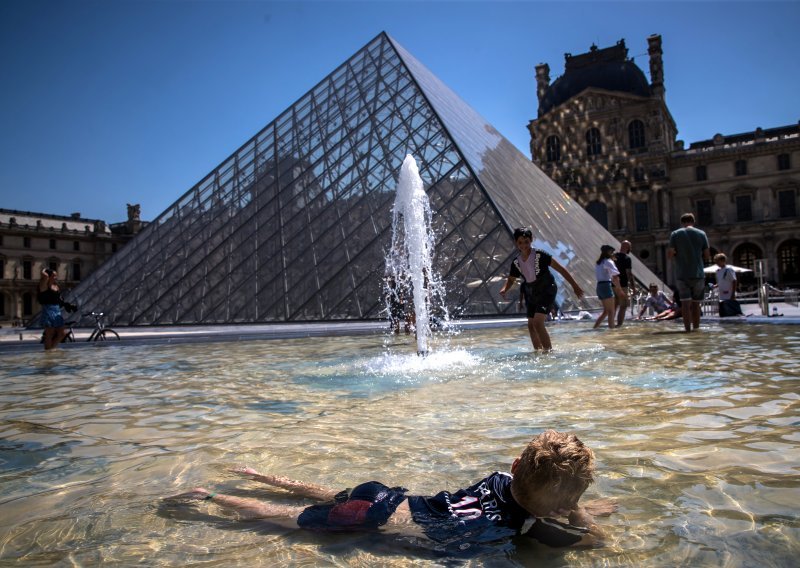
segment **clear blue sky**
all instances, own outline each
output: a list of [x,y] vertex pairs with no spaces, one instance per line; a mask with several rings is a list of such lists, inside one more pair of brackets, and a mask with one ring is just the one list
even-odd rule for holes
[[0,6],[0,207],[66,215],[77,210],[87,217],[116,222],[126,219],[126,202],[142,204],[142,219],[152,220],[242,144],[381,31],[387,31],[528,156],[527,122],[537,115],[534,66],[542,61],[550,64],[552,81],[563,73],[564,52],[582,53],[593,43],[605,48],[624,37],[634,59],[649,78],[646,36],[662,34],[667,103],[686,143],[709,138],[718,132],[730,134],[797,123],[800,118],[800,1],[722,2],[586,2],[326,1],[306,2],[154,0],[77,1],[3,0]]

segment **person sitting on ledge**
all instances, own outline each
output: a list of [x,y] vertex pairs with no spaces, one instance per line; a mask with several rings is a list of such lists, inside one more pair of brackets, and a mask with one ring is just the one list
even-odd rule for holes
[[310,506],[279,504],[213,492],[201,487],[164,499],[211,502],[236,513],[243,519],[269,519],[282,525],[320,531],[373,531],[382,527],[386,531],[412,535],[420,532],[436,543],[437,550],[460,552],[470,547],[521,535],[531,537],[544,544],[555,547],[596,545],[602,542],[603,534],[593,517],[609,515],[617,510],[617,504],[611,499],[598,499],[579,506],[578,501],[594,477],[594,454],[574,435],[548,430],[533,439],[511,466],[511,473],[495,472],[467,488],[452,493],[444,491],[432,496],[406,495],[407,489],[400,487],[388,487],[376,481],[371,481],[341,492],[279,476],[264,475],[249,467],[230,470],[256,481],[286,490],[296,496],[324,502]]

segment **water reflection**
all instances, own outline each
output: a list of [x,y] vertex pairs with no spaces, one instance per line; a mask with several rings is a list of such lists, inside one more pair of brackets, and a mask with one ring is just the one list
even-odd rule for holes
[[790,566],[797,561],[800,531],[800,449],[797,364],[800,342],[796,328],[776,326],[707,327],[698,337],[675,332],[666,326],[632,325],[615,333],[592,332],[576,325],[555,326],[557,352],[546,356],[531,355],[525,332],[515,329],[471,331],[434,346],[430,358],[416,358],[412,338],[352,337],[237,343],[68,350],[57,355],[33,353],[6,356],[0,377],[0,556],[4,563],[187,565],[214,562],[230,565],[411,565],[442,562],[414,543],[361,535],[318,535],[221,518],[214,506],[160,508],[158,497],[198,483],[235,494],[263,496],[265,489],[226,474],[227,467],[243,463],[340,488],[373,478],[423,494],[460,487],[498,469],[507,469],[525,441],[547,427],[576,431],[598,453],[600,476],[588,495],[618,497],[621,511],[607,522],[610,544],[601,550],[554,551],[526,541],[475,559],[478,565],[595,565]]

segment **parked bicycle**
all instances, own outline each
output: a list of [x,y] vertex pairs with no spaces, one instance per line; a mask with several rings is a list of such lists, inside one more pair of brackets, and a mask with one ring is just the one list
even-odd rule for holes
[[[83,314],[84,317],[92,316],[95,320],[95,326],[92,332],[87,339],[88,342],[95,341],[120,340],[119,334],[114,330],[106,326],[103,320],[104,314],[103,312],[90,312],[92,313]],[[73,325],[77,322],[68,322],[69,329],[63,341],[64,342],[75,342],[75,335],[73,329]]]

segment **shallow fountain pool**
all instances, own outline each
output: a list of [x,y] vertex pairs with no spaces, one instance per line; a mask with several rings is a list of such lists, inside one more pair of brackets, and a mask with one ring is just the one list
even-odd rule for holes
[[0,563],[25,565],[137,565],[312,566],[439,565],[446,560],[416,542],[365,535],[323,535],[301,531],[276,531],[261,523],[236,521],[211,504],[166,506],[158,498],[198,485],[240,495],[276,497],[268,488],[233,476],[226,469],[240,464],[342,489],[373,478],[423,494],[466,486],[493,471],[506,469],[532,436],[548,428],[574,431],[597,452],[599,477],[586,496],[615,496],[620,512],[601,521],[609,536],[605,548],[559,551],[523,539],[465,560],[468,565],[607,566],[795,566],[800,553],[800,377],[800,329],[792,326],[707,326],[688,336],[671,324],[633,324],[615,332],[591,331],[577,323],[551,326],[555,353],[532,355],[526,330],[514,328],[473,330],[445,340],[434,338],[430,357],[416,358],[413,338],[368,336],[161,346],[121,346],[5,355],[0,373]]

